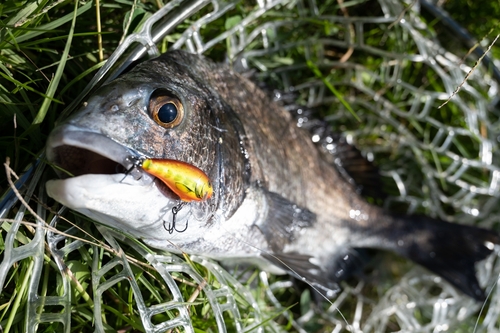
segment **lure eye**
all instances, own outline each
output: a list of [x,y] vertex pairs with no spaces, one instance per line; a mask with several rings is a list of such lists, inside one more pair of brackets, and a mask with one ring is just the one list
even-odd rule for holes
[[149,103],[149,109],[152,117],[155,122],[159,125],[165,128],[172,128],[178,126],[184,118],[184,109],[182,104],[180,100],[176,97],[171,95],[164,91],[160,90],[154,93],[151,97]]

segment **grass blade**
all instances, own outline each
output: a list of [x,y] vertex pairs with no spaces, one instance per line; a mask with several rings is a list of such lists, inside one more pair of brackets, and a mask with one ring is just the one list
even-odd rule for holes
[[39,111],[32,124],[35,125],[40,124],[46,116],[47,112],[60,81],[65,67],[71,45],[78,12],[78,1],[75,1],[75,6],[73,14],[73,19],[64,51],[54,77],[51,81],[48,88],[46,95],[51,98],[45,98]]

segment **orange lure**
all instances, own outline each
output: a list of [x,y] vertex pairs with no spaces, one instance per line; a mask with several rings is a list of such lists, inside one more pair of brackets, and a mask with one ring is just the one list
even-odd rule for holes
[[158,178],[166,184],[173,192],[179,196],[181,200],[188,202],[195,201],[202,201],[210,198],[213,193],[212,185],[208,176],[203,171],[196,167],[187,163],[181,161],[166,159],[144,159],[141,164],[142,169],[148,173]]

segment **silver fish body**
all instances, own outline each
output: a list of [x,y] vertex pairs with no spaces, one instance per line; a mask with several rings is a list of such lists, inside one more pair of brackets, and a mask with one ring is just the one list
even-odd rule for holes
[[[310,133],[297,127],[290,114],[251,82],[222,65],[213,63],[201,57],[180,51],[174,51],[139,65],[130,72],[103,87],[87,101],[82,109],[52,132],[47,143],[47,158],[52,162],[76,176],[47,182],[47,193],[59,202],[100,222],[134,235],[155,248],[201,254],[218,259],[245,258],[275,272],[291,272],[327,289],[335,289],[338,282],[347,276],[346,270],[354,255],[353,248],[374,248],[392,250],[417,262],[441,275],[464,292],[478,300],[484,297],[474,273],[474,263],[485,258],[499,241],[497,233],[478,228],[453,224],[425,217],[393,216],[365,202],[310,139]],[[161,182],[134,166],[131,160],[145,157],[178,160],[194,165],[204,171],[212,181],[214,192],[210,199],[188,203],[175,214],[180,199]],[[171,123],[160,121],[165,112],[179,112],[179,102],[182,106],[182,116]]]

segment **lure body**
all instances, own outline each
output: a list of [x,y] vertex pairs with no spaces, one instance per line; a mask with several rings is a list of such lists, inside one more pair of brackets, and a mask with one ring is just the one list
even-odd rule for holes
[[158,178],[166,184],[173,192],[179,196],[181,200],[188,202],[195,201],[202,201],[210,198],[214,192],[209,178],[202,170],[190,164],[181,161],[168,159],[144,159],[141,164],[142,169],[148,173]]

